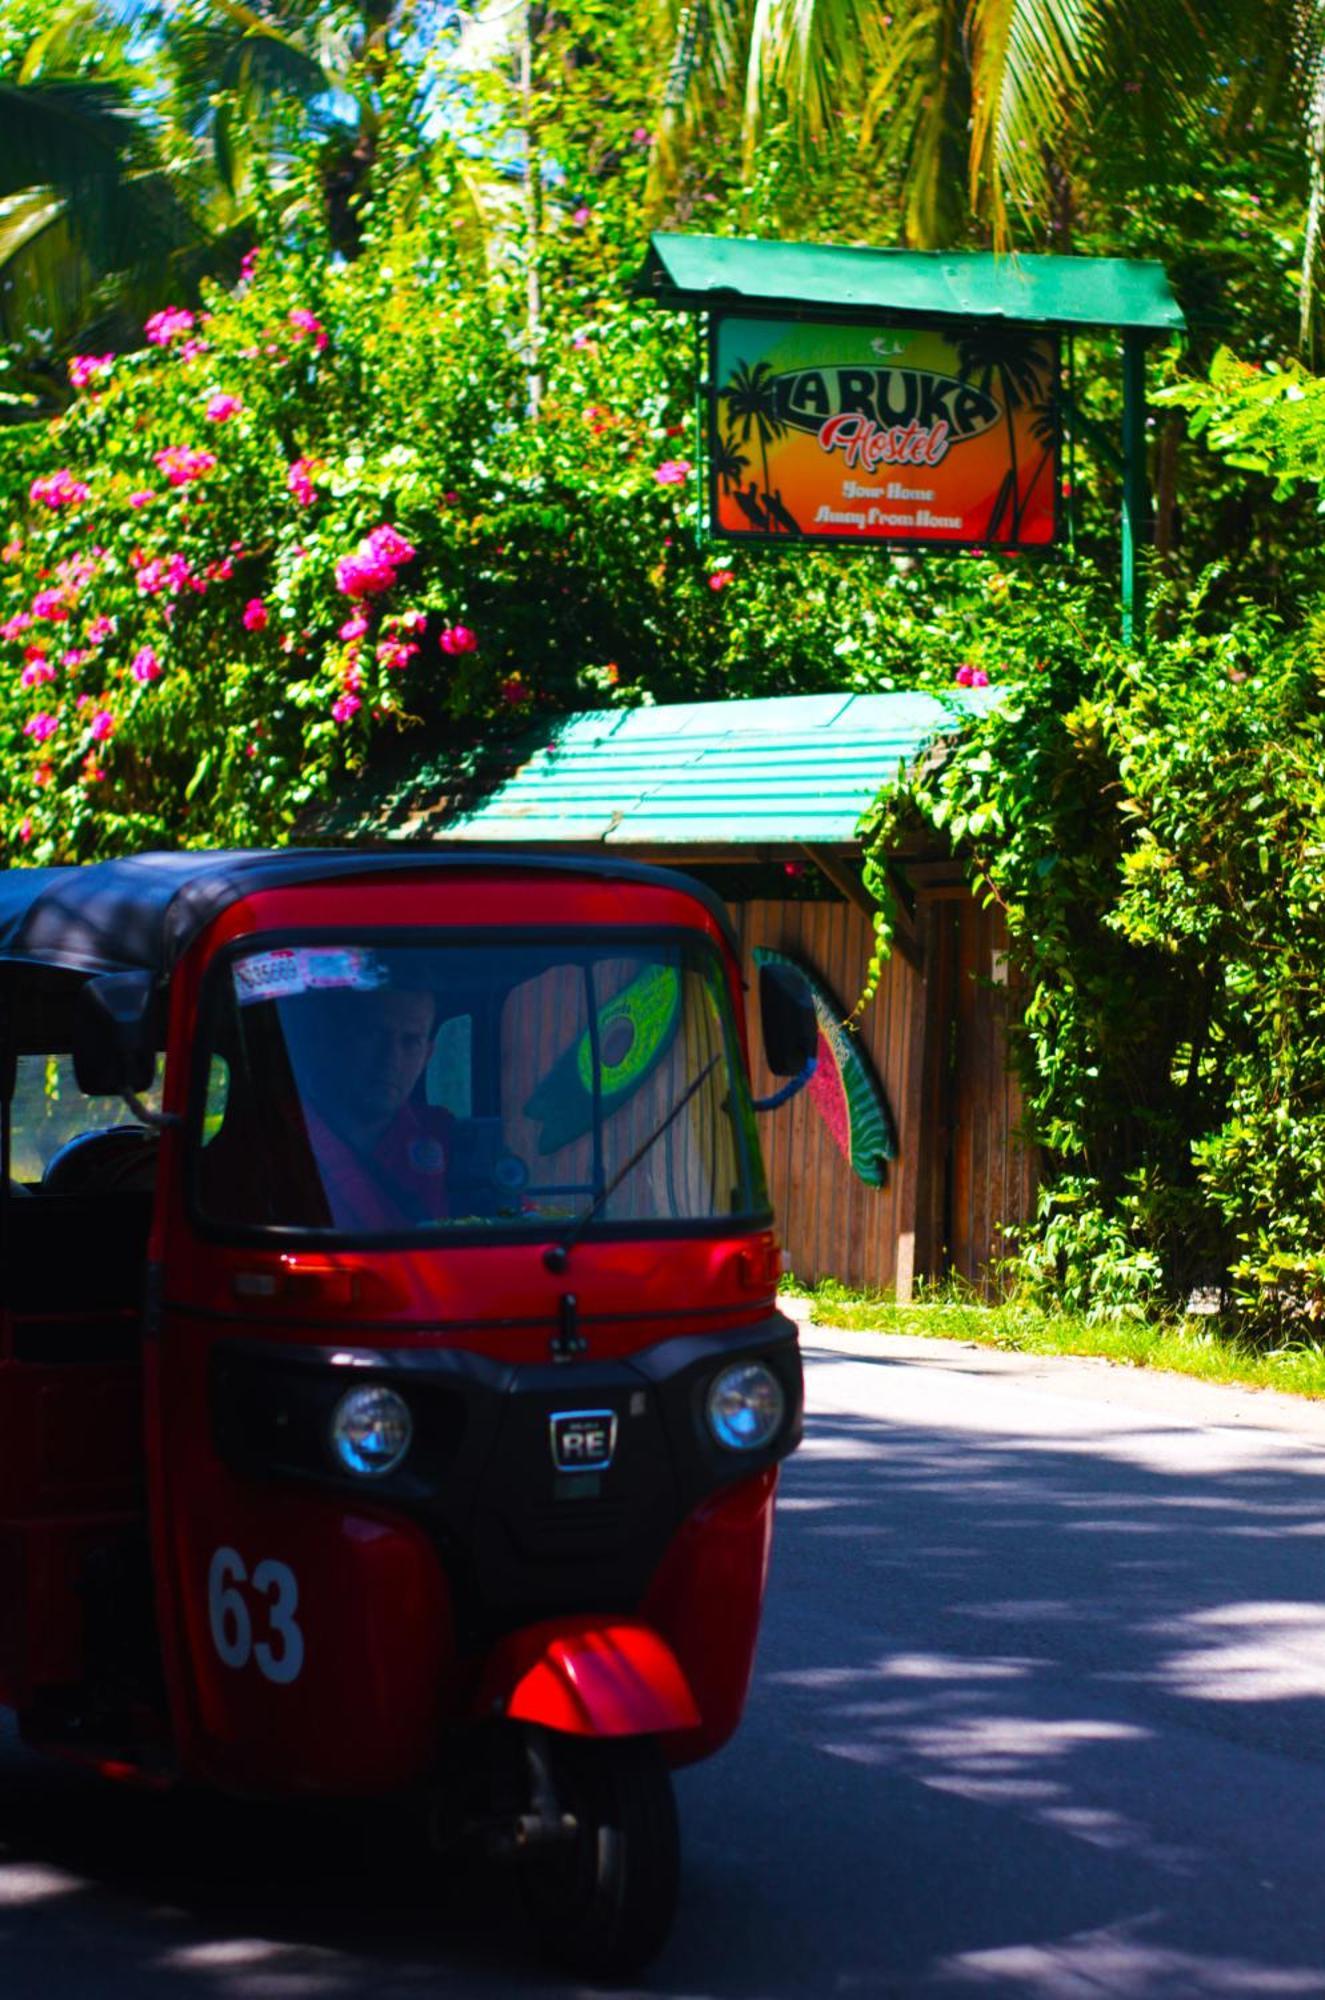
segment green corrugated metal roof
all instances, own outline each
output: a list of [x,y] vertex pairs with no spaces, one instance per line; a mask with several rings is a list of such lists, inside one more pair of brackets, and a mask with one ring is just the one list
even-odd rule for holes
[[691,310],[776,305],[860,313],[895,313],[1005,319],[1054,326],[1096,326],[1164,331],[1182,328],[1185,321],[1159,262],[1085,257],[901,251],[655,232],[637,289],[665,306]]
[[485,796],[483,768],[459,786],[444,762],[417,768],[407,781],[337,820],[339,832],[496,843],[523,841],[657,847],[851,843],[859,818],[884,786],[935,737],[996,701],[999,691],[955,689],[942,697],[918,692],[860,695],[847,693],[580,712],[543,725],[507,750],[500,770],[491,768]]

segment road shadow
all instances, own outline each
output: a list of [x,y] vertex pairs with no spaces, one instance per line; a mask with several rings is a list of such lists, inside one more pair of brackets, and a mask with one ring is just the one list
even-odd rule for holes
[[[1277,1433],[1220,1433],[1138,1412],[1054,1437],[1051,1418],[1030,1434],[821,1412],[786,1473],[758,1697],[741,1744],[778,1709],[768,1755],[794,1736],[801,1767],[779,1780],[797,1806],[780,1821],[797,1850],[787,1866],[801,1893],[769,1918],[780,1931],[778,1959],[829,1992],[1001,1991],[1012,1995],[1325,1993],[1325,1938],[1315,1889],[1325,1857],[1319,1802],[1325,1765],[1325,1611],[1319,1578],[1325,1527],[1325,1450]],[[815,1357],[830,1403],[834,1376],[855,1363]],[[735,1975],[716,1991],[754,1992]]]
[[[1325,1862],[1325,1615],[1318,1576],[1325,1529],[1325,1451],[1280,1435],[1226,1436],[1142,1414],[1078,1422],[1070,1437],[948,1418],[845,1413],[837,1364],[814,1358],[808,1445],[786,1468],[760,1664],[744,1728],[723,1755],[678,1777],[688,1858],[681,1919],[646,1989],[679,2000],[787,2000],[986,1991],[1035,1999],[1325,1993],[1325,1933],[1317,1909]],[[6,1999],[287,2000],[573,1992],[533,1964],[504,1878],[420,1876],[410,1829],[381,1816],[133,1796],[10,1754],[0,1777],[0,1988]]]

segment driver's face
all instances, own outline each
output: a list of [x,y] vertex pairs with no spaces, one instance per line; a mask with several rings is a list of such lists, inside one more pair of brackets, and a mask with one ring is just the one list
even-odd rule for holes
[[385,1122],[405,1103],[426,1066],[432,1046],[434,1004],[426,993],[386,990],[365,997],[353,1047],[346,1049],[345,1094],[349,1102],[366,1116],[372,1110]]
[[328,1109],[339,1104],[356,1124],[368,1130],[385,1129],[412,1092],[430,1057],[434,1030],[434,1001],[427,992],[384,989],[371,992],[323,994],[312,1033],[305,1047],[311,1070],[309,1081],[318,1101]]

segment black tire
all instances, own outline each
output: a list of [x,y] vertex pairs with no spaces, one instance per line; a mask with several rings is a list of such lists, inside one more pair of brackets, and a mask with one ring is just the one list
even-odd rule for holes
[[569,1841],[539,1848],[525,1859],[523,1881],[526,1904],[543,1956],[562,1969],[593,1981],[617,1978],[641,1968],[659,1952],[670,1930],[678,1899],[680,1860],[678,1825],[670,1774],[657,1742],[649,1738],[601,1740],[548,1737],[550,1775],[562,1810],[574,1814],[579,1829]]

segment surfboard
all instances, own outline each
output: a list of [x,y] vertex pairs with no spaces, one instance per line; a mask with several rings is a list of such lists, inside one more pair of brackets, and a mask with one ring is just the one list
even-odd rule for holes
[[776,964],[788,967],[804,980],[812,999],[819,1031],[817,1069],[806,1090],[854,1174],[870,1186],[883,1186],[887,1162],[897,1156],[896,1132],[883,1090],[872,1072],[857,1035],[842,1025],[842,1010],[818,978],[785,954],[760,946],[753,953],[756,965]]

